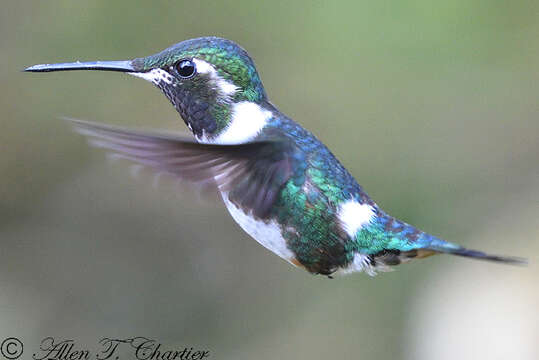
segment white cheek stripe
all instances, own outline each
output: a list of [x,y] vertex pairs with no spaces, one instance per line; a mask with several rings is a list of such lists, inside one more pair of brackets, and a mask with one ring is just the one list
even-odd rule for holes
[[249,142],[257,136],[263,128],[267,125],[268,121],[272,116],[271,112],[260,107],[258,104],[246,101],[237,103],[232,106],[232,114],[230,122],[220,135],[211,140],[207,139],[199,139],[199,141],[225,145],[238,144]]
[[209,74],[211,79],[213,80],[217,87],[224,95],[231,96],[236,93],[240,89],[232,83],[224,79],[220,76],[212,65],[204,61],[199,59],[193,58],[193,62],[195,63],[196,67],[198,73]]
[[343,203],[342,203],[337,213],[337,215],[342,224],[344,229],[350,237],[355,238],[356,235],[359,229],[370,223],[374,216],[374,210],[371,205],[365,204],[361,204],[354,200],[349,200]]
[[170,85],[173,81],[173,77],[167,72],[159,68],[156,68],[151,70],[147,72],[129,72],[128,74],[138,77],[153,83],[157,85],[158,83],[162,81]]
[[[197,59],[192,60],[196,64],[197,72],[204,74],[209,74],[216,86],[221,92],[223,95],[230,96],[234,95],[239,89],[232,83],[219,76],[219,75],[212,65],[204,61]],[[128,74],[144,79],[158,85],[160,81],[166,82],[168,84],[172,84],[174,78],[169,73],[159,68],[155,68],[147,72],[129,72]]]

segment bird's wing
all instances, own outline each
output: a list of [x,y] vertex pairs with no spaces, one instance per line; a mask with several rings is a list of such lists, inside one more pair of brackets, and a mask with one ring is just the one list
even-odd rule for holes
[[254,215],[260,218],[266,217],[282,186],[291,177],[291,156],[293,152],[293,144],[284,140],[264,140],[235,145],[202,144],[181,136],[140,131],[79,120],[67,119],[73,123],[76,131],[87,137],[91,145],[112,151],[119,157],[150,167],[156,171],[170,174],[180,179],[198,183],[205,183],[220,190],[233,192],[234,202],[245,209],[251,209]]

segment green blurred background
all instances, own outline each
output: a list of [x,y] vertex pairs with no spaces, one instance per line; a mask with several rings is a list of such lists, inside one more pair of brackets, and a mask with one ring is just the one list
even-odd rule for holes
[[[150,336],[169,347],[192,346],[211,350],[212,359],[328,358],[401,359],[539,359],[539,241],[539,1],[442,0],[324,2],[318,1],[177,1],[173,2],[93,1],[5,1],[0,14],[1,90],[0,172],[0,337],[16,336],[25,342],[27,359],[43,337],[72,338],[89,347],[102,337]],[[441,256],[418,261],[373,278],[361,274],[330,280],[295,269],[251,240],[233,221],[220,204],[200,199],[168,180],[154,188],[151,175],[130,176],[128,163],[107,164],[104,152],[91,148],[58,117],[64,116],[129,126],[187,131],[167,99],[148,83],[122,74],[91,72],[28,74],[19,70],[37,63],[95,59],[118,60],[148,55],[184,39],[213,34],[232,39],[248,50],[255,60],[271,100],[324,141],[384,210],[442,238],[496,253],[527,256],[532,263],[525,269]]]

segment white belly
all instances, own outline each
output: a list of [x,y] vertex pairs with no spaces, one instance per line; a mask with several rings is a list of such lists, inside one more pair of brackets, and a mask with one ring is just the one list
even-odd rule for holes
[[287,247],[286,240],[282,237],[281,228],[276,221],[265,222],[258,220],[251,216],[245,213],[228,200],[228,193],[221,193],[223,200],[229,212],[233,218],[241,227],[241,228],[258,242],[266,248],[288,261],[291,262],[295,259],[293,252]]

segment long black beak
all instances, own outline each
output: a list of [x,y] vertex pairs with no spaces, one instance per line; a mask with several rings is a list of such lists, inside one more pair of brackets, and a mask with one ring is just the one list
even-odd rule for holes
[[131,59],[126,61],[108,61],[78,62],[67,63],[45,64],[41,64],[28,67],[23,71],[30,72],[49,72],[58,71],[81,70],[98,70],[107,71],[130,72],[136,72],[136,69],[133,67]]

